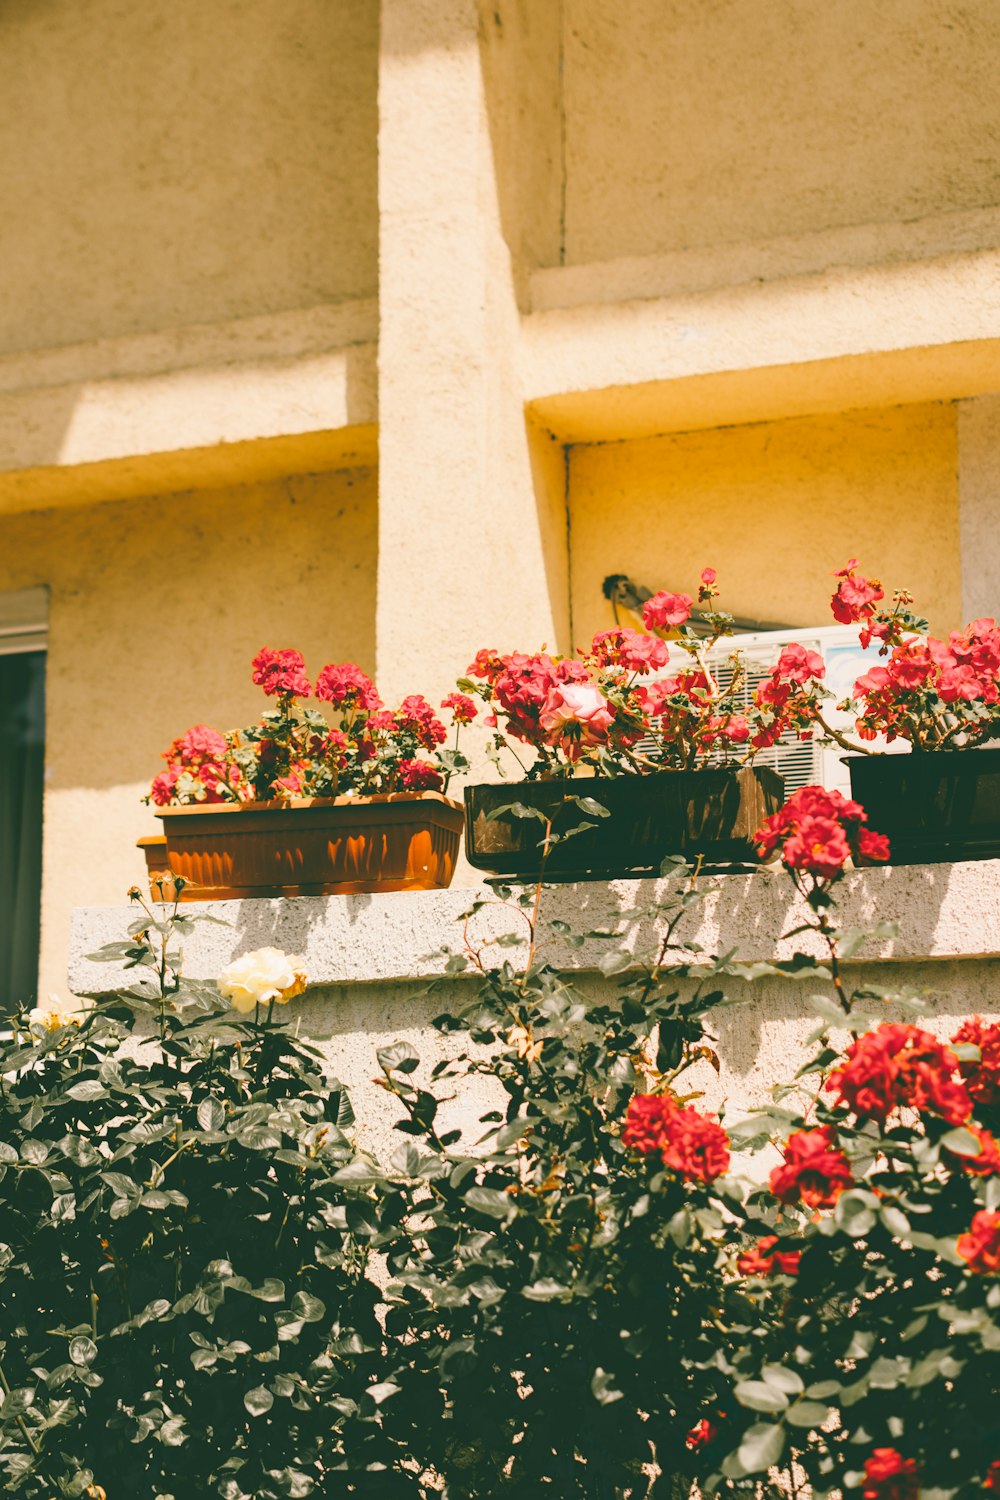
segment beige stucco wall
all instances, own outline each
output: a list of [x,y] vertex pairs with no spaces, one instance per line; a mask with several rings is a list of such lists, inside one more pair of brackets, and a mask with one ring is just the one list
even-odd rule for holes
[[955,410],[946,403],[855,412],[671,435],[632,442],[574,446],[569,454],[571,592],[574,638],[579,644],[614,621],[600,587],[605,575],[624,572],[648,587],[693,592],[702,566],[718,569],[723,607],[751,619],[799,625],[830,625],[831,572],[854,555],[889,587],[908,587],[939,630],[957,625],[961,610]]
[[47,0],[0,6],[0,200],[4,205],[4,295],[0,308],[0,354],[271,312],[373,295],[377,284],[376,126],[378,0],[226,0]]
[[1000,103],[995,86],[1000,16],[995,0],[906,0],[762,3],[758,0],[633,0],[627,6],[603,0],[564,0],[565,260],[570,263],[762,240],[843,226],[909,220],[1000,202]]
[[117,903],[144,870],[135,838],[160,830],[150,811],[139,803],[169,741],[197,721],[225,728],[251,721],[266,702],[250,681],[249,661],[261,645],[299,647],[313,672],[329,660],[352,659],[373,670],[377,476],[369,469],[293,478],[278,484],[192,495],[152,497],[95,507],[24,514],[5,520],[0,558],[0,591],[45,584],[51,589],[47,698],[47,771],[44,842],[42,992],[64,990],[68,913],[85,890],[95,902]]

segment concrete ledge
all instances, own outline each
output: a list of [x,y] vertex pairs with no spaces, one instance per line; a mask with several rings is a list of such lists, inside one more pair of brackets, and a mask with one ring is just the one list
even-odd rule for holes
[[[267,944],[303,955],[312,986],[390,983],[440,974],[442,947],[462,952],[466,937],[488,962],[523,963],[527,955],[525,920],[486,888],[414,893],[220,902],[185,907],[190,915],[201,911],[223,922],[198,925],[185,940],[185,967],[191,977],[213,977],[236,956]],[[911,962],[990,958],[1000,955],[1000,860],[858,871],[845,878],[837,908],[841,926],[868,928],[887,921],[898,925],[897,935],[868,941],[855,962]],[[790,940],[780,938],[807,915],[784,873],[765,869],[750,875],[705,877],[697,882],[706,899],[683,918],[675,938],[713,954],[735,949],[741,960],[788,959],[797,951],[822,954],[806,934]],[[609,930],[620,932],[622,944],[641,961],[654,952],[666,924],[651,908],[671,889],[665,881],[585,882],[546,889],[541,908],[541,952],[567,970],[595,970],[610,944],[596,937],[575,948],[548,924],[565,921],[574,933]],[[126,907],[82,907],[72,914],[68,979],[72,993],[95,997],[129,983],[135,974],[116,963],[93,962],[86,957],[106,943],[123,939],[137,909]],[[490,902],[465,924],[460,920],[477,898]],[[497,945],[497,938],[516,933],[517,944]]]

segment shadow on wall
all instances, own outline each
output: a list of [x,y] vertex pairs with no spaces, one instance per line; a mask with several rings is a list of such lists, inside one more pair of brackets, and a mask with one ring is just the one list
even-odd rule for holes
[[94,790],[149,780],[160,767],[159,755],[175,736],[197,721],[227,728],[255,719],[265,702],[250,680],[250,660],[261,645],[299,647],[313,673],[328,660],[354,659],[371,671],[374,661],[374,618],[377,545],[377,476],[370,468],[290,478],[279,483],[13,516],[5,520],[0,590],[47,582],[51,590],[48,696],[48,789],[83,788]]

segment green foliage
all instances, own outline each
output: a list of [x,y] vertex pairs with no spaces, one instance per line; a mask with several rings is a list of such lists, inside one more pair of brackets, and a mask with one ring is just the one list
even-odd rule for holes
[[[183,979],[173,937],[191,918],[144,910],[116,952],[140,978],[118,997],[53,1030],[20,1016],[0,1040],[0,1466],[4,1491],[34,1500],[91,1495],[339,1496],[615,1500],[794,1491],[805,1480],[816,1496],[912,1495],[873,1487],[864,1465],[882,1448],[915,1465],[924,1500],[972,1500],[1000,1453],[1000,1275],[975,1270],[957,1248],[978,1210],[1000,1210],[1000,1154],[991,1166],[988,1139],[1000,1124],[1000,1030],[966,1120],[951,1055],[924,1103],[857,1114],[828,1085],[850,1037],[885,1019],[885,1003],[871,987],[849,990],[841,962],[860,936],[837,930],[830,900],[811,911],[829,957],[750,966],[691,949],[682,926],[699,898],[686,867],[670,862],[656,906],[629,915],[659,936],[650,960],[626,951],[618,934],[546,921],[543,890],[499,894],[530,945],[523,969],[504,961],[505,943],[442,954],[442,980],[462,974],[461,999],[435,1022],[450,1046],[428,1080],[409,1042],[378,1050],[379,1083],[398,1105],[399,1147],[382,1161],[354,1146],[350,1102],[317,1053],[270,1009],[243,1018],[221,1007],[217,987]],[[749,1177],[706,1177],[622,1140],[631,1100],[651,1092],[681,1108],[699,1097],[690,1069],[718,1066],[710,1027],[730,984],[770,974],[809,980],[801,1004],[816,1020],[813,1057],[775,1090],[775,1104],[728,1127],[733,1151],[771,1150]],[[777,1144],[823,1125],[850,1174],[819,1207],[779,1201],[765,1184]],[[446,1125],[447,1105],[475,1091],[491,1104],[471,1131]],[[566,945],[593,953],[591,977],[570,982],[557,963]],[[788,1261],[751,1265],[746,1252],[776,1235]],[[966,1070],[986,1055],[966,1038],[955,1048]],[[894,1006],[922,1018],[921,999],[893,996]]]
[[143,918],[132,940],[134,962],[158,976],[70,1024],[34,1035],[21,1021],[0,1042],[0,1385],[0,1471],[5,1491],[27,1497],[77,1496],[98,1485],[112,1495],[302,1496],[345,1492],[337,1470],[349,1445],[361,1464],[378,1409],[374,1390],[381,1361],[376,1289],[366,1273],[367,1241],[348,1228],[351,1217],[378,1218],[366,1190],[337,1180],[353,1153],[344,1132],[352,1119],[346,1096],[315,1052],[268,1016],[239,1019],[165,965],[170,923]]

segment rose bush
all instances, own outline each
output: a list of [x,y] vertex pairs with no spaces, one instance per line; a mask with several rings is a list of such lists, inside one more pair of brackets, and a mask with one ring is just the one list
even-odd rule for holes
[[[261,648],[252,662],[252,681],[277,703],[254,725],[224,734],[199,724],[174,741],[164,755],[168,768],[154,778],[148,800],[159,806],[224,803],[307,797],[446,789],[451,776],[468,765],[458,746],[458,729],[475,718],[477,707],[466,695],[450,694],[442,703],[456,732],[453,745],[447,747],[448,727],[421,695],[408,695],[395,711],[386,709],[371,679],[353,662],[323,666],[313,687],[306,673],[304,660],[297,650]],[[332,726],[324,712],[311,704],[325,704],[332,713]]]
[[[427,1076],[407,1042],[379,1049],[379,1083],[398,1108],[399,1148],[381,1157],[356,1144],[346,1095],[286,1018],[304,982],[301,963],[273,949],[246,955],[213,985],[183,979],[174,942],[193,918],[142,906],[118,954],[141,976],[127,992],[75,1015],[15,1016],[0,1044],[0,1471],[5,1489],[33,1500],[88,1494],[282,1496],[583,1497],[792,1493],[870,1500],[969,1500],[1000,1483],[1000,1025],[977,1015],[940,1029],[923,998],[852,987],[849,960],[864,937],[837,927],[836,893],[861,852],[867,821],[856,803],[810,787],[761,830],[758,843],[789,872],[824,956],[750,965],[690,949],[684,926],[701,893],[689,870],[671,860],[642,930],[656,933],[647,958],[626,949],[619,934],[547,921],[543,890],[496,893],[529,940],[525,966],[504,962],[504,944],[479,945],[475,900],[435,982],[448,1056]],[[714,1031],[733,983],[773,974],[813,979],[797,990],[816,1023],[806,1064],[745,1120],[712,1112],[694,1081],[717,1062]],[[477,1133],[444,1127],[440,1106],[477,1085],[492,1092]],[[589,941],[604,948],[599,975],[567,977],[554,946]]]

